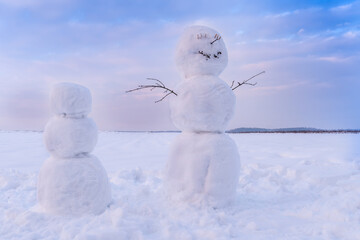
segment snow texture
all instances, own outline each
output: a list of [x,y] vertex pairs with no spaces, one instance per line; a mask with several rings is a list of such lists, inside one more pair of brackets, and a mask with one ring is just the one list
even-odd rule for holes
[[192,26],[187,28],[180,39],[175,56],[176,63],[181,73],[184,74],[185,78],[190,78],[197,75],[213,75],[217,76],[224,70],[227,65],[228,59],[227,51],[223,40],[218,32],[208,27],[202,26]]
[[226,83],[216,76],[206,75],[202,76],[197,76],[181,82],[176,88],[177,96],[170,99],[170,104],[171,118],[175,126],[182,131],[207,132],[224,132],[230,119],[233,115],[235,105],[236,101],[235,96],[230,87]]
[[55,158],[51,157],[45,161],[39,173],[38,186],[38,200],[40,204],[45,210],[48,213],[60,215],[72,215],[95,214],[102,213],[111,200],[110,187],[108,181],[107,175],[105,170],[97,158],[91,155],[86,157],[68,158]]
[[234,203],[228,207],[214,209],[205,205],[196,205],[170,199],[162,192],[165,181],[162,173],[170,150],[170,143],[180,135],[179,133],[158,133],[100,132],[98,145],[94,151],[108,172],[113,200],[111,204],[102,214],[77,217],[51,215],[38,210],[36,195],[36,183],[39,170],[43,162],[49,155],[42,142],[42,132],[0,132],[0,239],[9,240],[27,240],[31,239],[58,240],[112,240],[116,239],[177,240],[193,239],[200,240],[221,240],[240,239],[263,240],[273,239],[280,240],[339,240],[351,240],[360,239],[359,221],[360,217],[360,134],[230,134],[241,154],[241,170]]
[[240,160],[236,145],[232,139],[226,134],[208,133],[192,133],[186,132],[179,135],[173,144],[166,170],[166,180],[168,191],[173,195],[184,199],[191,202],[198,202],[205,201],[212,206],[217,207],[222,207],[231,203],[235,196],[236,187],[238,182],[240,169]]
[[56,115],[60,115],[73,118],[83,117],[89,114],[91,111],[92,100],[90,91],[86,87],[73,83],[62,82],[64,83],[59,83],[54,86],[51,92],[50,97],[50,103],[52,112]]
[[95,123],[92,119],[88,118],[66,118],[59,116],[55,116],[48,122],[45,128],[44,135],[45,144],[49,152],[55,156],[63,158],[79,156],[83,154],[90,153],[94,149],[97,142],[97,134],[98,136],[97,128]]

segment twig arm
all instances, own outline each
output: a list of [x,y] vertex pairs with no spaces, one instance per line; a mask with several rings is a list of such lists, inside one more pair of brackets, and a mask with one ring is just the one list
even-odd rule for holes
[[234,88],[234,80],[232,83],[230,88],[233,90],[234,90],[242,85],[249,85],[254,86],[258,83],[257,82],[253,83],[249,83],[249,81],[258,76],[265,73],[265,71],[263,71],[257,74],[242,82],[237,82],[237,84]]
[[156,82],[154,84],[144,85],[140,85],[136,88],[125,91],[127,93],[128,93],[144,89],[146,89],[150,88],[151,91],[156,88],[164,89],[165,91],[163,92],[167,94],[162,97],[162,98],[154,102],[156,103],[161,101],[167,97],[168,96],[172,94],[173,94],[176,96],[177,96],[177,92],[176,94],[172,89],[167,88],[163,82],[157,79],[153,78],[147,78],[147,80],[154,81]]

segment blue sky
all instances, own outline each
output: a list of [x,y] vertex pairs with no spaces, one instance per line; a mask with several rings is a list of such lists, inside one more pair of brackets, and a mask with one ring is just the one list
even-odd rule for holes
[[325,128],[360,128],[360,15],[360,1],[297,1],[273,0],[231,1],[90,1],[0,0],[0,129],[42,129],[50,116],[48,105],[48,94],[53,84],[62,81],[75,82],[85,85],[92,91],[94,104],[92,115],[101,130],[160,130],[175,129],[170,120],[167,100],[154,104],[160,93],[143,91],[125,95],[124,91],[144,82],[146,77],[157,77],[173,89],[182,78],[175,66],[174,55],[177,41],[185,27],[194,24],[206,25],[217,29],[222,35],[229,51],[229,64],[220,77],[229,84],[234,80],[243,80],[265,69],[266,74],[259,76],[255,87],[243,86],[236,91],[237,103],[235,115],[228,127],[265,127],[270,128],[299,126]]

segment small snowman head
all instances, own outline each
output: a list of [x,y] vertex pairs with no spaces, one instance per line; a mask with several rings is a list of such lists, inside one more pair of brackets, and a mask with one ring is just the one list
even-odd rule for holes
[[52,112],[56,115],[65,117],[74,118],[80,118],[85,116],[91,112],[91,108],[92,102],[91,94],[89,89],[81,85],[73,83],[66,82],[62,82],[57,84],[53,86],[50,96],[50,103]]
[[226,67],[228,60],[227,51],[223,40],[220,34],[216,30],[203,26],[191,26],[186,29],[179,42],[176,53],[176,62],[179,69],[184,74],[185,78],[189,78],[200,75],[213,75],[218,76]]

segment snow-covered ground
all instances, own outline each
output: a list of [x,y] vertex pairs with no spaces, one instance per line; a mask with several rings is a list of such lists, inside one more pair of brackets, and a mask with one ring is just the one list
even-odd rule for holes
[[221,209],[215,209],[204,206],[193,206],[167,199],[162,190],[163,184],[163,172],[170,144],[178,133],[100,133],[96,149],[93,153],[101,160],[109,175],[113,199],[111,206],[101,215],[76,218],[51,216],[42,213],[36,205],[36,182],[39,169],[49,155],[45,149],[41,133],[31,132],[0,132],[0,239],[60,239],[97,240],[138,239],[217,239],[287,239],[360,239],[360,135],[348,134],[230,134],[237,144],[241,158],[242,168],[237,191],[237,199],[234,205]]

